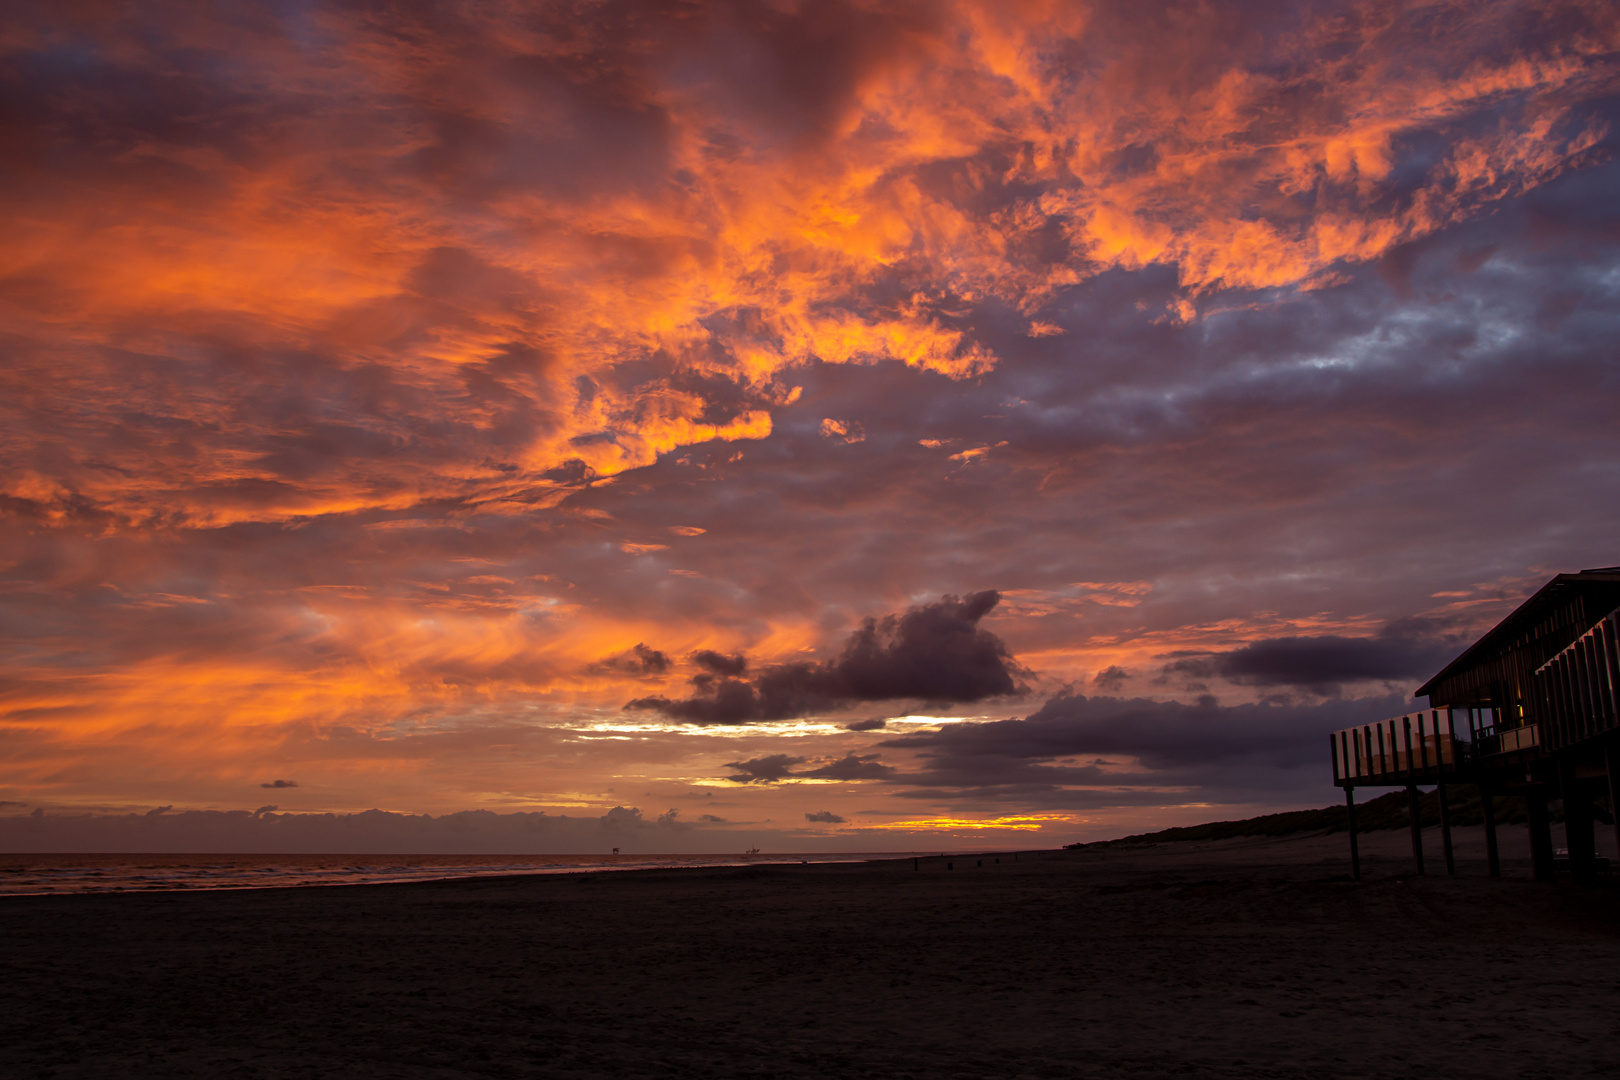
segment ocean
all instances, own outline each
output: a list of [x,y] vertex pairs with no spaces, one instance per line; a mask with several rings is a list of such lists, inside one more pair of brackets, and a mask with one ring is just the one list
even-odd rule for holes
[[902,853],[795,853],[751,855],[344,855],[118,854],[0,854],[0,896],[299,887],[405,882],[495,876],[618,871],[691,867],[850,862],[902,857]]

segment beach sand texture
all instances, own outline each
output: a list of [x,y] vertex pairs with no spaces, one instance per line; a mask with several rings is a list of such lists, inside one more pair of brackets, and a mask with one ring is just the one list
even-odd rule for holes
[[1429,833],[1430,876],[1412,876],[1405,833],[1364,837],[1366,882],[1349,883],[1343,835],[930,859],[861,865],[781,866],[234,892],[10,898],[0,903],[0,1074],[9,1077],[1313,1077],[1613,1077],[1620,1062],[1620,938],[1616,889],[1531,884],[1520,829],[1504,830],[1508,879],[1485,877],[1479,830],[1459,830],[1460,877],[1438,876],[1439,838]]

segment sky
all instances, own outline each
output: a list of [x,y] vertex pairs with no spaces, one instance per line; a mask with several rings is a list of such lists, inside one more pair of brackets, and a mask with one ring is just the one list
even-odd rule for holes
[[419,843],[472,850],[892,850],[1040,846],[1335,802],[1324,734],[1415,707],[1411,691],[1554,573],[1620,563],[1620,10],[1608,2],[995,2],[149,3],[25,4],[0,32],[0,844],[109,842],[217,846]]

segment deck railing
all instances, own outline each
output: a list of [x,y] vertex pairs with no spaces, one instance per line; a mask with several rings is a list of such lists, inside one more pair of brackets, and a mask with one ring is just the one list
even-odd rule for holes
[[1499,730],[1494,727],[1484,727],[1479,730],[1475,743],[1477,755],[1481,757],[1537,749],[1541,745],[1539,724],[1532,723]]
[[1400,779],[1430,779],[1458,770],[1468,752],[1468,745],[1457,739],[1452,729],[1450,715],[1439,710],[1426,710],[1335,732],[1330,737],[1336,783]]
[[1545,742],[1553,749],[1574,744],[1620,726],[1620,610],[1608,614],[1576,641],[1535,671],[1532,693],[1541,719],[1546,722]]

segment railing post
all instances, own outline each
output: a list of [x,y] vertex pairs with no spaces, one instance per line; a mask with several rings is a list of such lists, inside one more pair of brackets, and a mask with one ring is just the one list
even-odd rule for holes
[[[1617,643],[1617,628],[1620,628],[1620,620],[1614,612],[1606,620],[1607,632],[1605,636],[1606,650],[1606,668],[1612,692],[1612,710],[1610,718],[1610,726],[1620,726],[1620,643]],[[1620,823],[1619,816],[1616,823]]]
[[1414,779],[1414,769],[1415,763],[1413,755],[1412,728],[1409,716],[1403,716],[1401,720],[1402,730],[1402,742],[1405,752],[1405,771],[1409,781]]
[[1357,881],[1361,880],[1361,874],[1353,792],[1353,786],[1347,784],[1345,788],[1348,830],[1353,879]]
[[1405,754],[1405,771],[1408,782],[1407,787],[1411,820],[1411,833],[1415,871],[1419,876],[1425,873],[1421,833],[1422,827],[1420,802],[1421,794],[1415,782],[1416,776],[1415,770],[1416,762],[1413,752],[1412,727],[1410,716],[1403,716],[1401,720],[1402,738]]
[[1591,712],[1586,733],[1589,737],[1602,729],[1607,713],[1601,669],[1598,664],[1601,646],[1601,628],[1594,628],[1594,632],[1589,632],[1582,641],[1581,646]]
[[1419,755],[1423,772],[1427,772],[1430,765],[1429,761],[1428,748],[1425,733],[1425,714],[1422,710],[1417,713],[1418,719],[1418,739]]
[[1594,633],[1595,673],[1603,704],[1601,726],[1605,728],[1615,726],[1617,708],[1616,695],[1620,688],[1614,685],[1610,660],[1613,645],[1611,633],[1607,621],[1599,622]]

